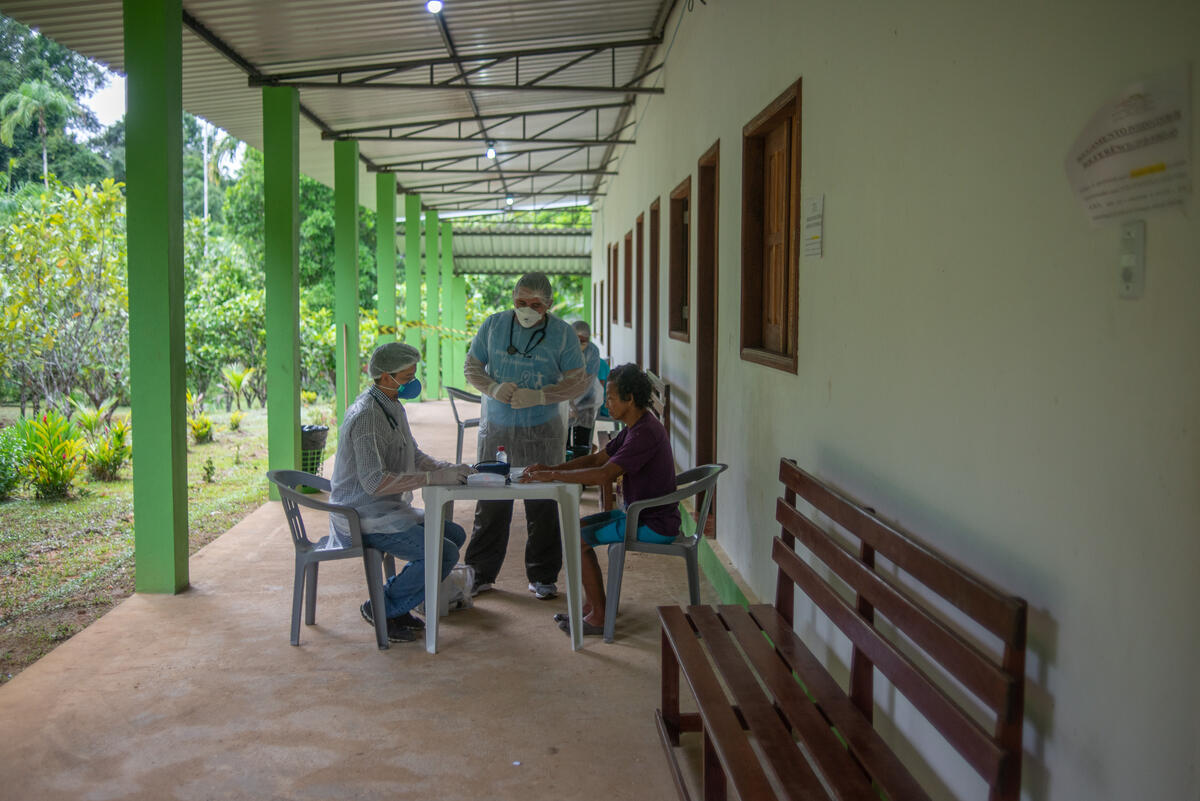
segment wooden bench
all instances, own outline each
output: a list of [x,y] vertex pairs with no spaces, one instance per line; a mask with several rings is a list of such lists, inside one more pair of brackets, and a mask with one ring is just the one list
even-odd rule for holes
[[[671,385],[652,372],[645,371],[651,383],[651,395],[650,408],[663,424],[670,437]],[[600,485],[601,501],[601,511],[608,511],[618,507],[619,501],[619,492],[618,485],[614,482],[608,482]],[[604,431],[597,434],[598,443],[600,448],[604,448],[617,431]]]
[[[690,798],[677,751],[681,733],[701,732],[701,784],[705,801],[726,798],[727,782],[742,801],[773,799],[906,800],[930,797],[872,725],[875,694],[874,677],[877,670],[988,785],[990,801],[1017,801],[1020,791],[1026,621],[1026,602],[996,588],[799,468],[793,461],[783,460],[779,471],[786,493],[776,504],[782,533],[772,544],[778,575],[775,605],[659,607],[662,635],[662,705],[656,719],[681,798]],[[853,651],[845,689],[793,631],[793,591],[796,586],[850,641]],[[698,713],[680,712],[680,675],[690,688]],[[794,550],[798,540],[812,557],[808,562]],[[819,514],[808,514],[796,506],[798,498]]]

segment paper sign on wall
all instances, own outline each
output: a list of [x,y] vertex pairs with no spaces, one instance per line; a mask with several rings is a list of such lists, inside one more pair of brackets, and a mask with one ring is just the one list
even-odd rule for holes
[[803,237],[805,257],[821,258],[823,254],[823,194],[807,198],[803,208],[804,216]]
[[1151,210],[1183,205],[1190,195],[1191,182],[1189,152],[1191,115],[1188,68],[1184,66],[1132,85],[1096,113],[1074,143],[1065,161],[1067,177],[1093,224],[1097,226]]

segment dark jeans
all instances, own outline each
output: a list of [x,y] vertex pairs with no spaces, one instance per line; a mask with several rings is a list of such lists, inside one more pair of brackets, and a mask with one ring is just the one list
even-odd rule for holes
[[[420,523],[401,532],[385,533],[364,533],[363,538],[367,545],[407,561],[402,570],[388,581],[385,590],[386,617],[391,618],[402,615],[410,611],[424,600],[425,562],[424,523]],[[457,562],[460,549],[466,539],[466,534],[462,527],[447,520],[442,528],[444,533],[441,578],[445,580]]]
[[[480,583],[493,583],[501,568],[507,551],[514,501],[477,501],[473,532],[463,561],[475,569],[476,581]],[[545,583],[556,583],[562,564],[561,542],[557,503],[552,500],[524,500],[528,533],[525,551],[526,576],[530,582]]]

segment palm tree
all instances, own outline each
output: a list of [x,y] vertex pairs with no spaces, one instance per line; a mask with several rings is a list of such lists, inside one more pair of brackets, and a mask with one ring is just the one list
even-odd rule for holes
[[0,125],[0,141],[11,148],[16,126],[27,126],[36,118],[42,147],[44,184],[48,190],[48,162],[46,145],[47,129],[46,118],[48,114],[55,113],[69,116],[78,112],[78,106],[72,97],[44,81],[35,79],[23,83],[16,89],[6,94],[0,102],[0,116],[4,120]]

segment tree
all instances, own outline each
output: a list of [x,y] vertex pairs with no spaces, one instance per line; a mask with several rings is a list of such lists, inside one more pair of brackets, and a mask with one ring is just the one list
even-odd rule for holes
[[14,142],[14,132],[17,127],[27,127],[35,118],[42,149],[42,171],[45,188],[49,191],[49,176],[46,141],[48,132],[47,117],[52,114],[70,116],[78,112],[78,104],[70,96],[44,81],[36,79],[24,82],[18,89],[11,91],[0,100],[0,114],[3,118],[0,128],[0,141],[11,148]]
[[90,140],[89,145],[95,154],[107,167],[112,178],[119,182],[124,182],[126,177],[125,128],[125,123],[123,119],[115,122],[106,128],[98,135]]
[[107,178],[101,185],[68,189],[54,179],[48,191],[21,195],[22,204],[12,222],[0,231],[2,250],[0,296],[0,368],[22,385],[22,398],[42,399],[69,417],[73,410],[69,394],[78,389],[96,406],[108,398],[127,396],[128,356],[128,298],[126,280],[125,201],[119,184]]
[[[299,177],[300,193],[300,286],[312,290],[308,302],[314,307],[332,307],[334,300],[334,234],[333,189],[305,175]],[[243,247],[253,262],[261,263],[263,256],[263,227],[264,203],[263,156],[260,151],[247,147],[238,179],[227,189],[224,204],[225,228]],[[359,207],[359,305],[365,307],[374,306],[376,289],[375,248],[375,212]]]
[[47,117],[47,134],[44,144],[33,125],[15,129],[12,146],[0,143],[0,162],[9,174],[12,190],[35,180],[41,184],[43,144],[59,179],[68,184],[97,183],[105,177],[113,177],[106,164],[85,144],[76,140],[74,132],[94,134],[102,129],[93,112],[81,105],[83,100],[108,83],[108,71],[83,56],[7,17],[0,15],[0,99],[29,80],[40,80],[69,96],[80,108],[71,119],[71,130],[66,129],[67,116],[51,112]]

